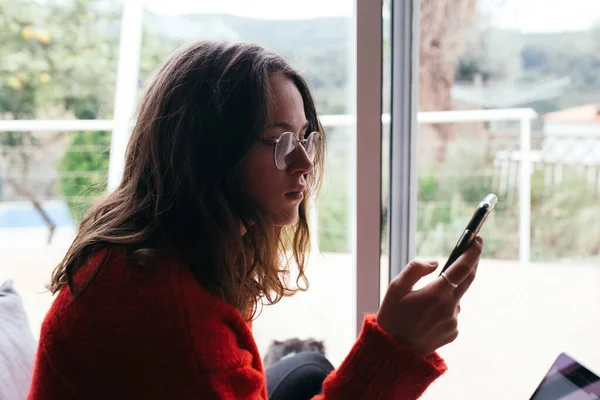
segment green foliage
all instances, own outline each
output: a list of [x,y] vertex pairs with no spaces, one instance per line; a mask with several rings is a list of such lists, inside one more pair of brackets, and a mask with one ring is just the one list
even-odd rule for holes
[[440,199],[444,199],[444,189],[437,178],[435,170],[431,169],[428,174],[419,177],[418,182],[418,200],[421,205],[417,213],[417,231],[423,231],[432,227],[436,227],[446,225],[451,222],[451,217],[446,211],[444,207],[441,207],[436,204]]
[[519,56],[524,40],[523,35],[517,32],[490,28],[484,28],[467,39],[468,45],[464,49],[458,60],[455,77],[457,81],[472,81],[476,74],[480,74],[485,83],[489,80],[507,82],[512,82],[519,78],[522,70]]
[[600,42],[600,36],[598,28],[588,30],[553,33],[542,33],[527,35],[521,56],[524,68],[531,71],[536,71],[541,74],[555,76],[571,76],[574,85],[579,87],[583,84],[599,84],[596,71],[600,55],[597,50]]
[[345,185],[341,185],[339,180],[334,184],[329,185],[323,188],[322,193],[319,199],[319,224],[320,230],[319,245],[321,250],[327,252],[346,252],[350,250],[349,244],[347,240],[347,233],[349,228],[348,219],[348,194]]
[[[0,5],[0,52],[4,55],[0,59],[0,113],[12,119],[53,119],[74,118],[83,119],[110,118],[114,94],[119,16],[121,1],[68,0],[44,2],[43,8],[36,0],[5,0]],[[59,163],[61,178],[58,187],[67,198],[73,216],[79,218],[88,201],[70,197],[83,195],[79,188],[89,185],[94,185],[85,193],[92,194],[98,193],[98,178],[92,168],[106,169],[107,158],[96,148],[82,150],[82,146],[96,144],[106,147],[108,134],[104,132],[76,133],[72,145],[80,149],[69,149]],[[61,138],[64,134],[44,133],[44,140],[38,140],[38,135],[31,132],[6,132],[0,143],[6,150],[3,155],[10,170],[3,173],[17,177],[14,183],[36,196],[40,195],[35,186],[27,187],[31,148],[39,147]]]
[[[48,0],[42,8],[36,0],[3,0],[0,4],[0,112],[4,118],[77,118],[82,119],[111,118],[115,86],[122,0]],[[215,36],[211,29],[226,26],[228,32],[249,41],[260,43],[284,55],[304,74],[314,91],[319,111],[323,114],[346,113],[351,70],[348,66],[350,50],[346,28],[351,21],[346,18],[324,18],[311,21],[267,21],[228,16],[199,15],[165,18],[146,12],[140,64],[140,87],[175,47],[199,38]],[[544,112],[577,104],[599,102],[600,27],[588,32],[530,35],[485,28],[465,44],[457,69],[457,80],[470,81],[477,74],[482,74],[484,81],[533,83],[567,75],[574,79],[570,92],[559,98],[542,100],[535,104],[536,109]],[[419,255],[445,256],[451,249],[479,200],[493,189],[492,151],[453,139],[444,164],[420,171],[418,183],[417,242]],[[532,178],[532,251],[535,259],[556,259],[573,255],[593,256],[599,253],[600,206],[596,194],[589,191],[590,185],[574,171],[565,176],[565,184],[553,187],[545,186],[543,171],[535,171]],[[110,132],[76,132],[57,167],[61,175],[57,188],[67,200],[74,218],[79,220],[91,201],[105,190]],[[348,196],[355,195],[349,192],[347,177],[349,133],[330,128],[326,177],[319,201],[320,246],[323,251],[348,251]],[[486,239],[486,257],[518,258],[518,195],[503,197],[481,233]],[[24,149],[43,145],[34,133],[7,132],[0,136],[0,145],[13,149]],[[27,151],[10,153],[27,157]]]
[[108,170],[109,160],[110,132],[104,131],[93,131],[91,132],[76,132],[73,137],[70,146],[58,163],[57,167],[62,176],[59,182],[59,188],[62,194],[66,197],[68,206],[72,216],[76,221],[80,221],[83,216],[93,201],[106,190],[106,174]]
[[595,185],[588,182],[585,175],[572,168],[567,168],[563,175],[563,182],[546,190],[535,193],[535,207],[532,207],[532,256],[536,259],[546,261],[560,259],[589,258],[600,258],[600,198]]
[[[318,110],[323,114],[339,114],[348,112],[351,83],[351,68],[352,42],[349,35],[352,24],[351,18],[329,17],[317,18],[310,20],[283,20],[244,18],[239,16],[222,14],[217,15],[199,13],[191,15],[173,16],[168,18],[150,13],[145,13],[144,18],[146,26],[159,41],[170,45],[171,49],[201,38],[228,40],[241,40],[258,43],[280,54],[301,72],[313,90]],[[146,46],[144,42],[143,55],[146,56]]]
[[[0,60],[0,113],[14,119],[61,118],[94,119],[111,118],[115,89],[122,0],[52,0],[45,2],[42,8],[36,0],[5,0],[0,5],[0,50],[3,56]],[[66,199],[73,216],[78,220],[89,204],[106,186],[104,182],[108,163],[109,132],[80,132],[75,134],[66,152],[57,165],[61,177],[57,188]],[[27,146],[40,146],[31,132],[8,132],[0,138],[0,145],[13,150],[9,153],[19,164],[8,158],[8,164],[13,169],[22,169],[20,179],[25,182],[28,160]],[[143,34],[143,50],[140,61],[140,80],[144,81],[173,48],[159,40],[145,26]]]
[[559,78],[568,77],[572,80],[567,91],[553,97],[513,106],[530,107],[542,114],[564,108],[593,103],[600,103],[600,75],[597,70],[600,66],[600,25],[587,30],[569,32],[535,33],[526,34],[515,31],[509,31],[490,28],[484,23],[479,31],[466,38],[457,65],[455,76],[456,81],[470,85],[476,75],[482,76],[484,83],[497,86],[506,85],[522,86],[548,82]]
[[435,201],[438,197],[438,191],[440,186],[435,176],[435,169],[430,169],[428,174],[423,176],[419,177],[418,193],[418,197],[420,201],[429,202]]
[[455,189],[448,188],[445,195],[452,196],[456,191],[464,201],[468,203],[477,203],[487,194],[491,192],[491,172],[488,167],[493,163],[485,158],[485,150],[480,143],[474,142],[471,140],[461,140],[456,138],[449,147],[446,163],[442,169],[447,174],[452,175],[451,184]]
[[[417,231],[417,255],[431,257],[444,257],[449,254],[472,214],[473,210],[486,193],[497,192],[497,187],[492,186],[492,177],[499,172],[489,168],[493,160],[484,156],[486,150],[472,142],[455,140],[450,147],[445,163],[437,168],[421,171],[418,181]],[[573,168],[566,168],[563,174],[563,183],[547,185],[544,181],[544,170],[534,170],[531,180],[531,258],[535,261],[550,261],[600,258],[600,194],[595,184],[588,182],[585,173]],[[341,252],[349,251],[345,233],[347,227],[347,190],[344,183],[347,178],[339,160],[329,160],[329,176],[320,199],[319,220],[320,243],[322,251]],[[517,185],[509,195],[500,196],[499,203],[482,228],[481,234],[485,240],[484,257],[503,259],[519,259],[519,202]],[[339,149],[336,153],[330,149],[333,157],[340,158]],[[384,218],[384,229],[387,222]]]
[[[118,39],[116,32],[108,33],[110,27],[118,23],[119,2],[96,2],[85,0],[47,1],[42,8],[35,0],[5,0],[0,7],[0,44],[3,56],[0,60],[0,112],[8,112],[15,118],[42,118],[70,111],[77,115],[106,117],[111,111],[115,80],[117,46],[113,45]],[[86,101],[90,109],[82,113],[78,100]]]
[[318,201],[319,246],[322,251],[331,252],[344,252],[349,251],[350,245],[347,241],[347,232],[350,227],[348,217],[348,198],[351,194],[347,185],[347,169],[348,155],[347,132],[342,129],[328,129],[327,139],[328,143],[328,152],[326,160],[326,167],[323,185]]
[[[427,174],[421,174],[419,178],[419,188],[417,216],[417,254],[427,256],[447,256],[458,239],[479,201],[487,194],[494,191],[491,185],[491,175],[494,171],[486,170],[486,166],[491,165],[491,161],[485,158],[486,149],[474,142],[455,139],[449,147],[446,160],[444,164],[435,169],[431,169]],[[500,252],[506,246],[506,242],[500,233],[508,228],[499,226],[495,223],[503,220],[491,218],[486,224],[486,231],[481,233],[486,235],[486,252]],[[498,214],[499,208],[495,212],[497,218]]]

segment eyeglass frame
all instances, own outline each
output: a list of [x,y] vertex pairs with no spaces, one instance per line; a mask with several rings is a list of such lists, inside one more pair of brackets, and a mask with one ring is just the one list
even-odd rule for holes
[[[320,139],[321,132],[315,131],[310,132],[307,136],[302,139],[298,139],[295,133],[290,131],[286,131],[281,134],[279,138],[256,138],[263,143],[268,144],[273,146],[273,160],[275,165],[277,169],[281,170],[285,170],[287,168],[287,164],[285,168],[280,168],[277,166],[276,155],[276,148],[278,144],[281,140],[281,136],[285,134],[291,134],[295,144],[292,151],[286,155],[286,157],[296,150],[300,143],[306,152],[306,144],[313,134],[317,134],[316,140]],[[314,150],[317,151],[318,149]]]

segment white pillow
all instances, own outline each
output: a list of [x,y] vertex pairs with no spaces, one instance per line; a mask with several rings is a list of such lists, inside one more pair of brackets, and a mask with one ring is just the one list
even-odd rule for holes
[[26,313],[21,298],[14,288],[12,280],[7,280],[0,287],[0,399],[13,400],[26,399],[30,387],[37,344],[30,327]]

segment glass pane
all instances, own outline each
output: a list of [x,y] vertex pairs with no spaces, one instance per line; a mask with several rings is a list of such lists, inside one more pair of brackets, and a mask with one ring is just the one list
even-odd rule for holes
[[[200,39],[241,40],[261,44],[281,54],[302,72],[311,87],[327,134],[328,150],[325,180],[311,225],[317,246],[312,252],[307,273],[311,285],[309,291],[283,300],[275,307],[266,307],[254,325],[255,336],[260,350],[264,355],[272,340],[283,340],[294,337],[324,341],[327,357],[337,366],[354,342],[354,296],[350,209],[354,188],[351,149],[354,133],[351,111],[353,81],[352,52],[355,44],[352,0],[340,0],[327,3],[312,1],[297,4],[268,1],[231,1],[202,3],[147,1],[144,12],[138,96],[156,69],[176,47]],[[104,191],[109,154],[110,130],[100,124],[89,131],[41,133],[0,132],[7,147],[17,140],[21,152],[32,151],[32,159],[18,169],[7,153],[2,155],[0,198],[0,253],[9,255],[0,257],[0,279],[12,278],[23,295],[35,334],[53,297],[43,292],[52,270],[65,253],[75,233],[75,225],[82,212],[93,199]],[[20,68],[26,71],[28,83],[17,74],[1,76],[0,107],[18,107],[16,93],[28,84],[37,97],[28,106],[29,114],[6,116],[34,119],[112,118],[122,2],[74,1],[52,2],[52,9],[24,6],[22,2],[8,2],[10,34],[20,41],[1,51],[21,63]],[[49,244],[46,224],[26,193],[12,188],[8,182],[13,173],[33,188],[45,215],[57,227]],[[68,62],[58,75],[43,76],[47,64],[32,61],[35,55]],[[30,30],[23,31],[22,22],[35,17]],[[48,40],[41,28],[51,33]],[[56,45],[47,47],[46,40]],[[0,63],[7,66],[4,56]]]
[[354,44],[352,1],[335,1],[337,7],[324,7],[302,3],[250,2],[228,1],[218,6],[205,4],[197,9],[174,14],[165,8],[162,2],[150,2],[144,16],[145,30],[155,38],[152,45],[143,44],[142,54],[148,57],[153,53],[164,52],[155,60],[160,61],[176,47],[196,39],[241,40],[257,43],[281,54],[296,68],[301,71],[311,87],[326,132],[327,148],[326,173],[317,206],[317,220],[312,221],[311,234],[317,237],[318,248],[312,252],[307,271],[310,287],[308,291],[283,300],[275,306],[265,307],[253,326],[254,336],[260,351],[264,356],[272,341],[296,338],[322,340],[328,357],[335,366],[344,358],[354,341],[353,314],[354,310],[352,276],[354,272],[352,259],[349,208],[354,186],[350,172],[352,137],[355,133],[350,121],[352,65],[351,51]]
[[[15,287],[22,294],[34,333],[38,335],[39,327],[52,298],[44,289],[52,271],[65,253],[73,238],[75,222],[93,199],[104,191],[108,166],[108,149],[110,145],[110,128],[100,120],[110,118],[113,112],[121,12],[121,1],[47,1],[42,8],[38,2],[31,0],[7,0],[2,2],[0,24],[0,250],[0,283],[13,278]],[[98,120],[82,131],[70,127],[69,121],[75,119]],[[55,129],[46,124],[36,124],[40,119],[68,120]],[[18,120],[25,124],[17,129],[5,126],[12,120]]]
[[[498,194],[499,204],[480,232],[486,244],[476,281],[461,302],[458,341],[440,350],[451,370],[430,389],[423,398],[483,398],[487,399],[528,398],[559,353],[565,352],[596,372],[600,371],[600,353],[595,332],[600,329],[598,286],[600,282],[599,173],[600,117],[600,31],[595,23],[600,17],[600,7],[584,1],[557,3],[539,14],[540,1],[449,0],[443,8],[438,1],[421,0],[420,115],[418,165],[417,255],[421,258],[436,258],[444,263],[479,201],[489,192]],[[520,147],[529,130],[531,124],[531,149]],[[452,111],[440,116],[432,111]],[[538,114],[530,120],[529,109]],[[531,202],[520,193],[530,193]]]

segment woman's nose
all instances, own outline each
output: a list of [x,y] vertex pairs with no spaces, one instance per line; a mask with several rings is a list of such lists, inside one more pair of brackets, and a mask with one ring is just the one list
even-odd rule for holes
[[296,148],[291,152],[290,157],[290,168],[292,172],[301,172],[303,175],[312,172],[314,165],[313,161],[302,144],[297,143]]

